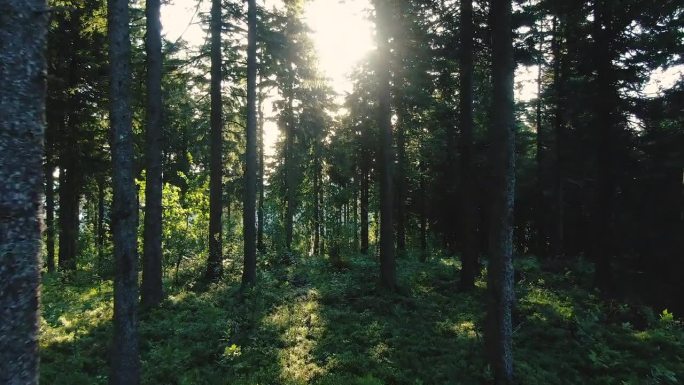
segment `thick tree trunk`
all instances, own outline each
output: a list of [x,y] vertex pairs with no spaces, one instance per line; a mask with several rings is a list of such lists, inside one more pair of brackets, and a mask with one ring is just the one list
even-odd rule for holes
[[246,139],[246,153],[245,184],[243,210],[244,261],[242,280],[243,287],[253,285],[256,280],[256,201],[257,175],[257,135],[256,80],[257,72],[256,49],[257,37],[256,0],[248,0],[248,38],[247,61],[247,116]]
[[140,381],[140,365],[138,345],[137,309],[138,297],[137,270],[137,198],[134,180],[134,161],[130,86],[131,80],[130,63],[129,16],[128,4],[127,0],[108,0],[108,27],[110,71],[110,102],[111,142],[113,173],[113,205],[112,222],[114,241],[114,257],[116,265],[114,284],[114,330],[111,365],[110,385],[137,385]]
[[379,80],[378,99],[378,126],[380,130],[380,199],[380,280],[383,287],[392,291],[396,290],[396,268],[394,243],[393,208],[393,170],[394,156],[392,136],[390,81],[389,59],[390,53],[389,37],[387,30],[391,22],[391,3],[387,0],[375,0],[377,37],[378,41],[378,62],[377,75]]
[[514,190],[515,180],[515,163],[513,77],[514,70],[511,13],[512,8],[510,0],[493,0],[491,9],[492,31],[492,67],[493,87],[491,139],[491,150],[490,157],[492,170],[491,187],[492,199],[490,203],[491,215],[489,242],[488,293],[488,306],[486,335],[489,361],[492,368],[496,385],[513,384],[512,329],[512,319],[511,315],[514,299],[512,254]]
[[153,307],[159,304],[163,298],[162,277],[162,131],[162,66],[160,4],[160,0],[146,0],[146,29],[145,42],[147,65],[147,106],[146,149],[146,177],[145,200],[143,257],[143,270],[141,290],[141,306],[146,307]]
[[221,83],[222,75],[221,64],[222,60],[221,51],[221,24],[221,0],[212,0],[211,15],[211,75],[210,94],[211,100],[210,123],[211,127],[210,140],[210,212],[209,235],[209,253],[205,277],[206,281],[216,281],[222,274],[223,267],[222,246],[222,140],[222,104]]
[[461,203],[463,219],[463,238],[462,267],[459,288],[463,290],[470,290],[474,288],[474,283],[478,268],[477,199],[476,201],[475,170],[473,163],[474,144],[473,139],[473,40],[474,34],[473,29],[472,4],[471,0],[462,0],[460,4],[461,10],[460,23],[461,27],[460,74],[460,115],[461,141],[460,145],[461,159]]
[[41,229],[41,206],[43,187],[43,142],[45,127],[46,67],[45,53],[48,17],[47,3],[43,0],[5,0],[2,5],[0,20],[0,105],[0,383],[6,385],[38,385],[39,369],[39,355],[38,347]]

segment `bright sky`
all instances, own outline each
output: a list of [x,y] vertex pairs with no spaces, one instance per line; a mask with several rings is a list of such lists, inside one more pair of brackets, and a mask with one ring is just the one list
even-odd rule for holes
[[[306,5],[304,16],[307,23],[312,30],[311,38],[314,42],[319,60],[319,69],[324,76],[328,77],[334,90],[341,95],[352,91],[352,83],[348,76],[353,69],[374,47],[374,25],[366,16],[371,6],[369,0],[309,0]],[[173,41],[181,37],[194,47],[203,43],[206,37],[199,20],[198,12],[209,12],[210,0],[202,0],[198,7],[198,0],[171,0],[171,4],[163,4],[161,12],[163,29],[166,39]],[[528,101],[537,97],[537,66],[519,67],[516,71],[516,100]],[[683,65],[663,71],[656,71],[653,75],[643,91],[646,96],[655,96],[662,89],[670,88],[684,73]],[[266,155],[273,155],[275,142],[280,134],[274,122],[267,120],[265,124],[265,133]],[[262,5],[265,1],[269,9],[282,0],[258,0]],[[272,108],[267,104],[264,109],[267,119],[272,113]]]

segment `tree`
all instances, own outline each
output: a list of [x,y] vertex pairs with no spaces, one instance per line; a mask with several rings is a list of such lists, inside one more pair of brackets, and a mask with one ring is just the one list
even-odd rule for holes
[[212,0],[210,29],[211,33],[211,74],[210,95],[211,101],[210,124],[210,212],[209,235],[209,253],[205,277],[207,281],[216,281],[222,274],[222,166],[222,126],[223,128],[221,85],[222,74],[221,37],[222,26],[221,17],[221,0]]
[[256,0],[248,0],[248,24],[247,73],[247,115],[246,138],[246,151],[245,158],[246,164],[244,181],[245,185],[244,192],[243,217],[244,257],[244,264],[242,280],[243,286],[254,285],[256,278],[256,199],[257,177],[257,115],[256,100],[257,96],[256,87],[257,66],[256,55],[257,35]]
[[40,216],[43,186],[43,143],[45,127],[46,65],[45,51],[46,47],[48,14],[46,1],[37,0],[25,1],[9,0],[3,2],[0,20],[0,109],[0,294],[0,383],[10,385],[38,384],[39,366],[38,342],[39,320],[38,314],[40,278],[41,221]]
[[379,152],[381,155],[380,168],[380,278],[382,286],[390,290],[396,290],[396,274],[394,242],[393,213],[393,173],[394,153],[392,147],[392,129],[390,99],[390,81],[389,58],[390,53],[389,38],[387,31],[391,22],[391,10],[390,3],[385,0],[374,0],[376,15],[376,31],[378,46],[378,52],[377,75],[379,80],[378,97],[378,113],[377,118],[381,136]]
[[146,0],[146,29],[145,42],[147,65],[147,94],[146,163],[145,205],[144,228],[143,263],[143,272],[141,288],[141,306],[146,307],[154,307],[163,299],[162,276],[162,151],[161,147],[162,101],[162,63],[161,40],[160,0]]
[[475,180],[472,176],[476,173],[473,164],[474,149],[473,136],[473,41],[474,35],[473,31],[472,0],[460,0],[460,46],[459,59],[460,65],[459,120],[461,133],[460,142],[461,188],[461,198],[463,221],[463,238],[462,267],[459,286],[463,290],[469,290],[474,288],[474,282],[477,271],[478,258],[477,253],[478,236],[477,229],[477,209]]
[[491,150],[490,154],[491,170],[491,212],[489,244],[488,289],[487,338],[487,349],[496,384],[513,384],[512,333],[512,308],[514,300],[512,255],[513,243],[513,212],[515,177],[515,163],[513,77],[512,5],[510,0],[493,0],[491,7],[492,35],[492,64],[493,96],[491,109],[492,119],[490,130]]
[[134,182],[133,163],[134,159],[130,86],[131,82],[130,61],[129,16],[128,2],[124,0],[108,0],[108,20],[110,79],[110,108],[111,142],[113,173],[113,207],[112,220],[114,243],[114,256],[116,268],[114,282],[114,328],[110,383],[114,385],[137,385],[140,381],[140,367],[138,345],[137,306],[138,298],[137,275],[137,196]]

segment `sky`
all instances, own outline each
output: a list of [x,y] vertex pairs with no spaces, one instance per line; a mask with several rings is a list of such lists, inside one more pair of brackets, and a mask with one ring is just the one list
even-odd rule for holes
[[[305,19],[312,31],[311,37],[316,48],[321,73],[329,79],[332,87],[338,94],[343,95],[352,90],[352,83],[349,76],[354,67],[374,48],[374,24],[366,17],[370,6],[370,0],[311,0],[307,2],[304,14]],[[169,4],[164,4],[161,10],[162,32],[168,40],[174,41],[181,37],[191,45],[197,46],[205,42],[206,34],[199,22],[199,12],[209,12],[210,0],[203,0],[198,7],[197,0],[171,0]],[[520,101],[528,101],[537,97],[537,66],[518,67],[515,74],[516,85],[515,98]],[[646,96],[656,96],[660,90],[670,88],[684,73],[684,65],[655,72],[643,91]],[[267,156],[274,155],[274,146],[279,134],[275,122],[267,120],[265,124],[265,152]],[[281,0],[257,0],[270,8]],[[264,110],[268,119],[272,109],[267,106]]]

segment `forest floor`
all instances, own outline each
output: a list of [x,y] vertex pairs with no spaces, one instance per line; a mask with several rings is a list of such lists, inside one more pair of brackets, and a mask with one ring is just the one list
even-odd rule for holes
[[[230,269],[223,283],[199,289],[192,278],[201,276],[200,265],[182,270],[180,276],[166,281],[169,295],[160,308],[142,314],[140,323],[143,384],[316,384],[327,385],[436,384],[489,384],[490,373],[484,357],[483,326],[485,303],[485,283],[480,279],[473,293],[456,293],[458,264],[447,258],[435,258],[423,264],[408,256],[398,260],[400,294],[387,293],[377,289],[377,264],[371,257],[353,256],[333,266],[326,258],[303,258],[291,265],[272,261],[261,261],[258,286],[239,296],[239,266]],[[536,259],[527,257],[516,260],[517,307],[514,322],[515,371],[521,384],[681,384],[684,380],[684,328],[669,312],[603,300],[589,290],[590,265],[577,259],[551,273],[543,270]],[[107,351],[111,336],[112,281],[102,281],[86,270],[66,279],[57,275],[45,275],[43,290],[41,332],[41,384],[106,384],[108,370]]]

